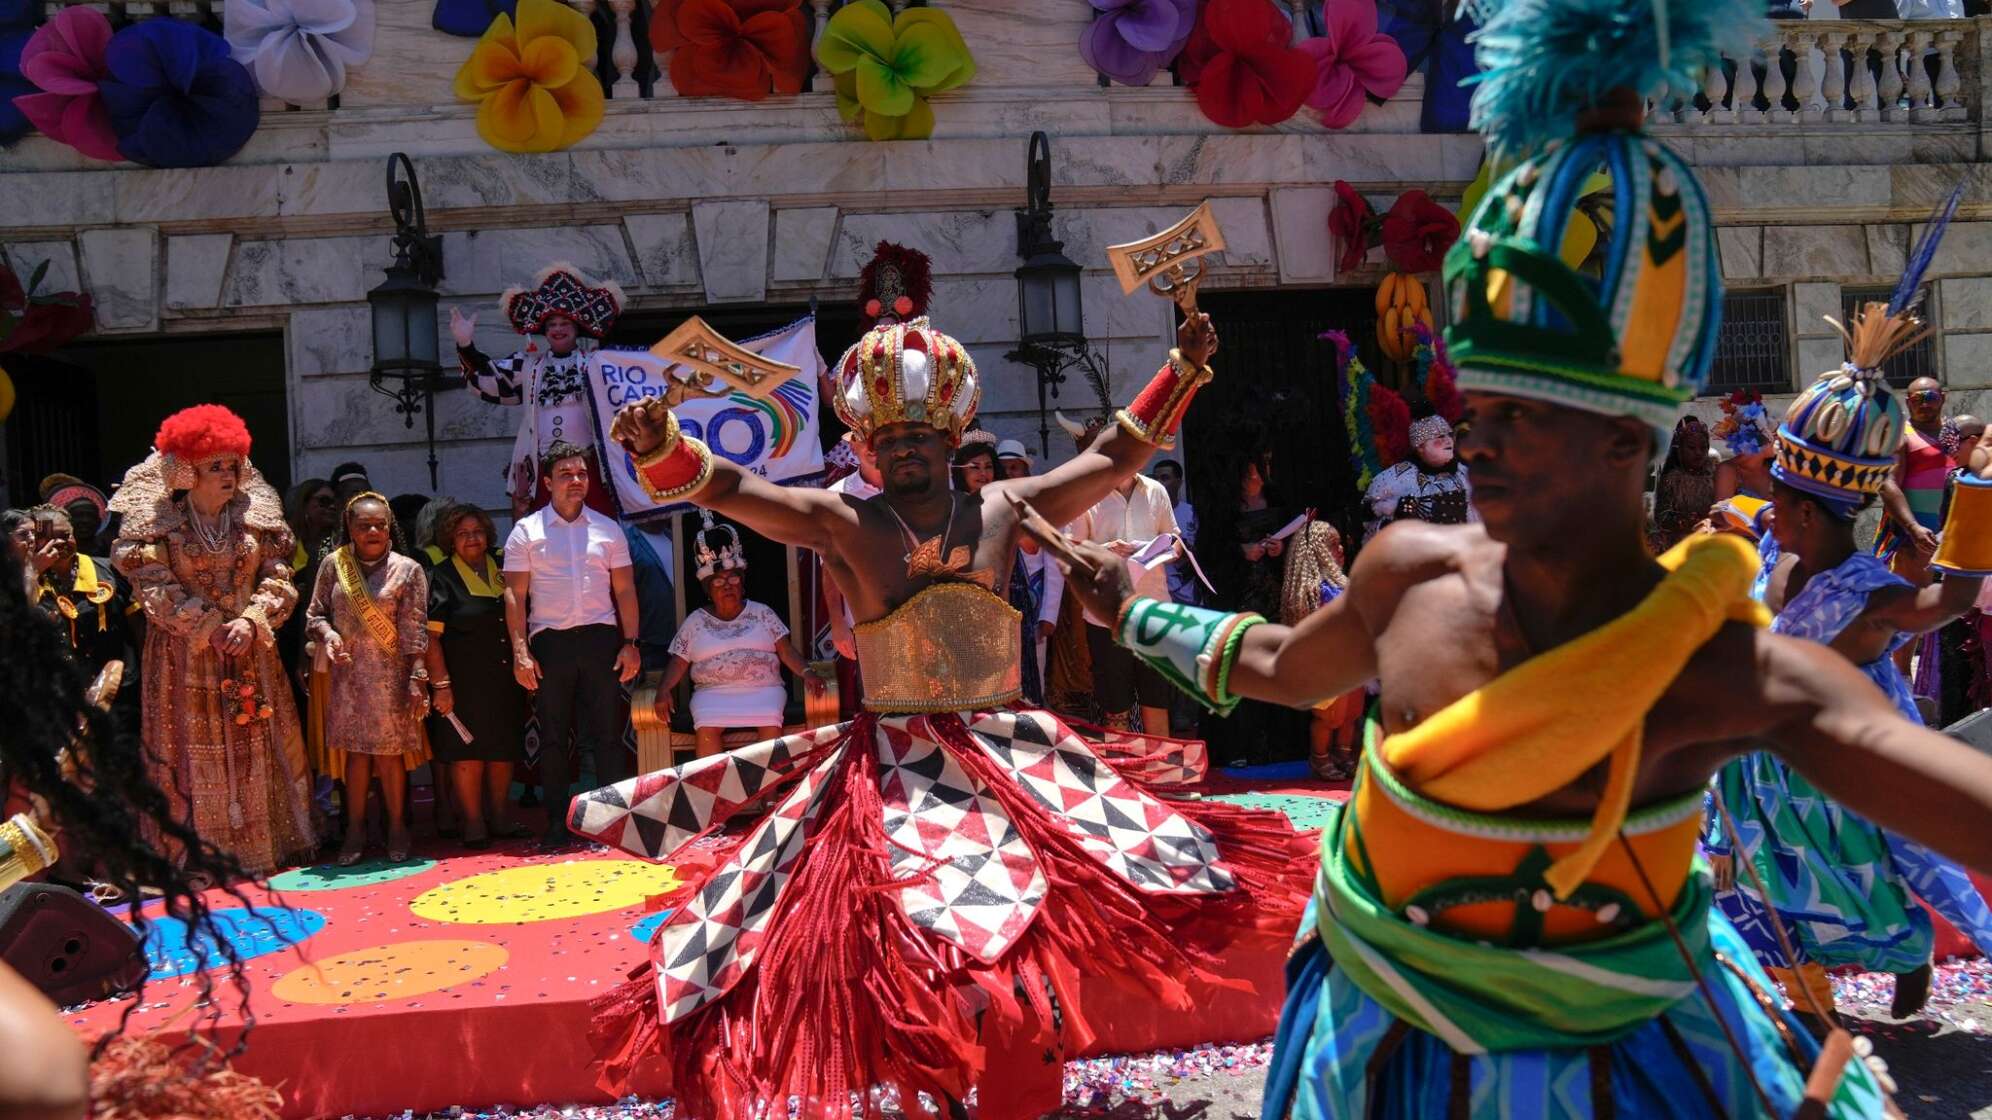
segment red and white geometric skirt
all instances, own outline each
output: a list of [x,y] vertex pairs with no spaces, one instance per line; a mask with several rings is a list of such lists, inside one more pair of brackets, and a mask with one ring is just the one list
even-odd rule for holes
[[[1251,931],[1291,933],[1311,888],[1315,852],[1281,815],[1214,802],[1165,801],[1103,761],[1092,745],[1045,711],[995,710],[976,713],[861,717],[649,774],[575,798],[568,817],[575,833],[660,861],[701,837],[723,837],[717,861],[652,939],[650,967],[596,1003],[594,1034],[607,1088],[620,1088],[641,1061],[667,1056],[680,1116],[711,1120],[786,1114],[794,1101],[810,1117],[873,1116],[873,1086],[893,1089],[910,1116],[920,1093],[960,1101],[978,1084],[981,1117],[1037,1116],[1058,1106],[1062,1058],[1093,1038],[1078,977],[1114,977],[1177,1011],[1190,1011],[1186,979],[1214,981],[1218,953]],[[1003,1069],[984,1081],[985,1054],[1029,1049],[1043,1069]]]

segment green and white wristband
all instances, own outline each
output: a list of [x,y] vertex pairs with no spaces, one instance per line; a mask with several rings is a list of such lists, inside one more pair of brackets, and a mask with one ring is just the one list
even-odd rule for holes
[[1217,715],[1229,715],[1242,699],[1229,691],[1229,677],[1247,630],[1267,620],[1257,613],[1232,613],[1139,597],[1124,604],[1114,632],[1118,641],[1143,661]]

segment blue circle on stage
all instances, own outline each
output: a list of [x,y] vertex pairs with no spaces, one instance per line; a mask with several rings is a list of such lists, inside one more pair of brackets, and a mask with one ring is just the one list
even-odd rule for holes
[[667,909],[649,915],[630,929],[632,937],[641,942],[648,943],[652,941],[661,926],[675,911]]
[[[325,916],[313,910],[283,907],[228,908],[211,911],[216,930],[243,961],[271,953],[310,938],[326,926]],[[151,921],[144,946],[153,979],[164,979],[224,965],[228,962],[221,946],[207,933],[190,941],[186,922],[170,916]]]

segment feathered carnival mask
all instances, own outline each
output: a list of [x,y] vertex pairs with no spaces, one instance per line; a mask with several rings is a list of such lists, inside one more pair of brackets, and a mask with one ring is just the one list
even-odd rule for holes
[[167,485],[174,490],[190,490],[197,486],[200,462],[223,456],[234,456],[246,461],[251,445],[251,437],[244,420],[222,405],[207,404],[190,407],[165,418],[155,435],[154,446],[162,458],[162,472]]
[[899,422],[926,423],[944,432],[952,445],[957,443],[975,415],[981,389],[975,364],[962,343],[933,327],[924,315],[931,284],[925,255],[882,241],[862,274],[861,308],[877,322],[836,364],[832,404],[840,420],[867,444],[879,428]]

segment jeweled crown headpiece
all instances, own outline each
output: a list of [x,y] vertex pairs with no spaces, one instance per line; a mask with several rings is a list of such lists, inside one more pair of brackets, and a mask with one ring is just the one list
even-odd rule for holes
[[721,571],[746,570],[747,564],[737,529],[728,524],[716,524],[710,511],[701,510],[702,528],[696,535],[694,554],[697,578],[702,581]]
[[[1764,23],[1758,0],[1715,0],[1655,5],[1653,14],[1589,0],[1481,0],[1468,6],[1483,25],[1475,46],[1483,74],[1473,102],[1474,122],[1497,154],[1519,161],[1478,204],[1443,266],[1453,319],[1444,332],[1461,388],[1526,397],[1607,415],[1637,417],[1656,430],[1656,448],[1663,447],[1679,409],[1705,383],[1714,356],[1723,292],[1710,207],[1686,161],[1642,131],[1642,99],[1662,88],[1697,88],[1701,68],[1719,64],[1724,51],[1745,58]],[[1596,251],[1603,273],[1595,279],[1566,265],[1559,254],[1578,201],[1601,172],[1611,180],[1603,194],[1614,217]]]
[[572,264],[562,262],[550,266],[537,275],[531,288],[516,287],[506,290],[500,297],[500,307],[518,333],[530,336],[543,333],[546,319],[557,314],[571,318],[580,335],[600,341],[610,332],[625,303],[624,293],[614,281],[595,282]]

